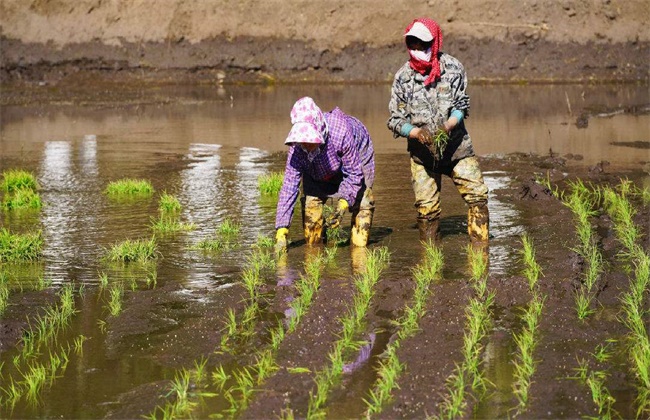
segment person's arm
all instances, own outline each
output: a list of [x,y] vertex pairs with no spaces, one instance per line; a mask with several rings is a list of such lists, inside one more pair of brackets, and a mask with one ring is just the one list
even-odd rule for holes
[[428,130],[412,125],[408,110],[408,96],[407,92],[409,80],[408,76],[400,69],[394,79],[391,91],[391,98],[389,104],[389,108],[390,116],[387,124],[393,133],[394,138],[401,137],[416,139],[424,144],[429,144],[432,138],[431,134]]
[[453,76],[450,83],[453,97],[453,105],[448,119],[444,124],[444,129],[449,133],[468,116],[469,112],[470,102],[469,96],[466,91],[467,87],[467,77],[463,65],[459,63],[458,71]]
[[295,205],[298,197],[300,184],[302,176],[300,170],[300,165],[297,156],[294,154],[295,146],[290,148],[287,158],[283,183],[279,195],[276,213],[276,221],[275,225],[276,229],[284,228],[288,228],[290,225]]
[[410,122],[410,116],[407,111],[408,107],[408,102],[406,88],[407,79],[404,75],[402,70],[400,69],[395,76],[391,90],[391,95],[389,103],[389,110],[390,116],[387,122],[388,128],[392,131],[395,138],[400,137],[404,137],[408,138],[411,131],[415,128]]

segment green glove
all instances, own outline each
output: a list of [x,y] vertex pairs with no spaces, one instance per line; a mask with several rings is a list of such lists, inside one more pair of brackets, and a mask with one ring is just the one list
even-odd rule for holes
[[328,218],[326,224],[328,228],[333,229],[338,228],[345,213],[349,207],[348,202],[344,199],[340,198],[338,202],[337,208]]

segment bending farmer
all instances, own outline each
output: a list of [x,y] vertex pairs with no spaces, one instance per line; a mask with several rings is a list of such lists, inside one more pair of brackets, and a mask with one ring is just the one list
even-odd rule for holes
[[407,148],[410,154],[412,183],[415,195],[415,206],[418,212],[418,224],[421,240],[436,240],[439,234],[441,174],[449,176],[468,205],[468,231],[472,241],[486,242],[488,238],[488,191],[472,147],[472,142],[464,123],[469,111],[469,97],[466,92],[467,80],[464,68],[456,58],[440,51],[442,43],[442,34],[437,22],[427,18],[415,19],[405,30],[405,39],[410,58],[395,74],[389,106],[390,116],[387,124],[395,137],[407,137]]
[[344,215],[349,209],[352,213],[352,223],[351,242],[357,246],[366,246],[374,212],[374,198],[372,192],[374,177],[374,151],[370,136],[364,125],[357,119],[336,108],[324,114],[311,98],[305,96],[296,102],[291,111],[291,121],[293,125],[285,142],[290,146],[287,158],[283,184],[280,191],[276,217],[276,236],[277,248],[286,248],[288,231],[299,192],[301,180],[304,197],[302,197],[304,234],[308,245],[321,241],[323,228],[323,205],[329,197],[338,198],[337,207],[327,223],[331,227],[338,227]]

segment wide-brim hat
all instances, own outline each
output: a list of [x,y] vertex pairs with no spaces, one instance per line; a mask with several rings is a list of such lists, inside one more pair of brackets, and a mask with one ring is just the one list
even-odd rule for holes
[[313,124],[306,122],[296,122],[291,129],[285,141],[285,144],[302,143],[322,144],[324,141],[323,136],[320,131],[316,129]]

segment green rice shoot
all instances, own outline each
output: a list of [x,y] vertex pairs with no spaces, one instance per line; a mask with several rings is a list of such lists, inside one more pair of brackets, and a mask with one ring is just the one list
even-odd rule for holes
[[154,189],[152,185],[148,180],[140,179],[134,179],[127,178],[115,181],[109,183],[105,190],[105,193],[110,196],[148,196],[154,194]]
[[5,193],[11,193],[20,189],[29,189],[35,192],[39,187],[39,186],[34,175],[30,172],[18,169],[13,169],[2,172],[3,179],[0,187]]
[[262,196],[277,197],[282,186],[283,181],[284,177],[284,172],[270,172],[272,173],[260,175],[258,178],[258,188]]
[[34,190],[30,188],[22,187],[21,188],[13,189],[11,193],[4,194],[3,203],[3,208],[7,210],[32,209],[39,210],[42,206],[40,195]]
[[5,228],[0,228],[0,263],[38,260],[40,258],[43,242],[42,233],[39,231],[33,233],[17,234],[12,234]]
[[152,239],[130,240],[128,239],[112,246],[107,255],[107,259],[112,262],[121,262],[125,263],[132,262],[146,262],[157,258],[157,249],[155,237],[150,238]]
[[159,204],[159,211],[161,215],[175,215],[181,213],[182,207],[179,201],[175,196],[171,195],[166,192],[163,192],[160,197]]

